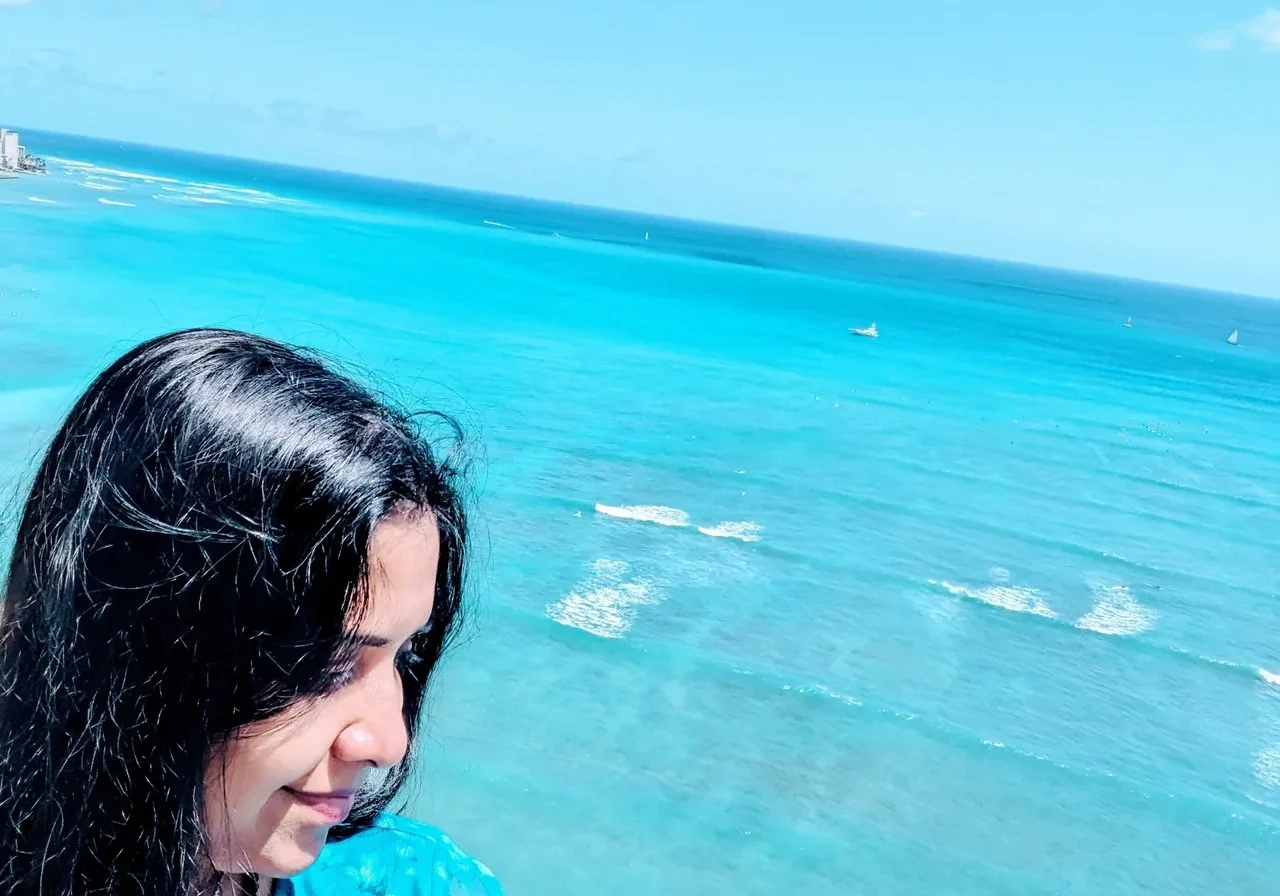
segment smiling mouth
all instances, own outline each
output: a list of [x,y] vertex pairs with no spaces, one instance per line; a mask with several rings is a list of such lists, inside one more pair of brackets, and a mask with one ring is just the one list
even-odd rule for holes
[[315,813],[327,824],[336,824],[342,822],[350,814],[355,798],[354,791],[342,791],[319,793],[298,790],[288,787],[281,788],[293,801]]

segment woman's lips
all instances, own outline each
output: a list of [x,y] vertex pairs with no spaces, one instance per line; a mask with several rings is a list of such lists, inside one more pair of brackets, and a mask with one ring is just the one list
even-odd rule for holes
[[297,803],[313,811],[327,823],[334,824],[342,822],[350,813],[354,800],[354,791],[313,792],[298,790],[284,786],[283,790]]

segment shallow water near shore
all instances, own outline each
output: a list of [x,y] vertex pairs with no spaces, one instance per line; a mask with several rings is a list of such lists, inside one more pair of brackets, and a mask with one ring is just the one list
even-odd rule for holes
[[[441,825],[521,894],[763,893],[1167,894],[1271,892],[1280,868],[1280,303],[977,261],[743,231],[33,134],[32,150],[51,157],[48,177],[0,181],[0,464],[9,497],[20,490],[33,456],[91,375],[137,340],[184,325],[232,325],[315,346],[366,372],[402,399],[455,413],[481,444],[473,636],[441,671],[411,812]],[[848,335],[875,320],[880,339]]]

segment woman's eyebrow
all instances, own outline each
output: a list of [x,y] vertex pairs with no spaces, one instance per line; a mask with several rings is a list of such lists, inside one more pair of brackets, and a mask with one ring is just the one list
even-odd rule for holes
[[[358,632],[350,635],[350,642],[361,647],[376,649],[388,646],[392,643],[389,638],[373,634]],[[434,622],[430,621],[414,633],[413,637],[426,634],[434,627]]]
[[357,633],[351,636],[351,641],[356,644],[362,647],[367,647],[376,649],[388,646],[391,642],[386,638],[380,636],[360,633]]

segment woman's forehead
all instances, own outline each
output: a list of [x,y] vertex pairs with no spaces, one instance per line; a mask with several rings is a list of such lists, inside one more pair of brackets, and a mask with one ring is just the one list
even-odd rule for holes
[[383,519],[375,528],[370,542],[369,557],[368,602],[360,628],[363,634],[386,637],[397,635],[405,637],[424,627],[430,619],[434,598],[440,554],[440,537],[434,514],[418,512],[397,512]]

